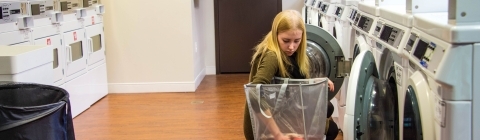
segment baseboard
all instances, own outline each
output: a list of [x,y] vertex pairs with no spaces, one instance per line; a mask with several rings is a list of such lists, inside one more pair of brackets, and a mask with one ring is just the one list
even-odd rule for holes
[[195,81],[195,91],[201,83],[204,78],[206,74],[206,68],[202,69],[202,71],[196,76]]
[[109,93],[144,93],[165,92],[194,92],[195,90],[195,84],[192,80],[192,82],[158,82],[138,83],[109,83]]
[[109,83],[108,89],[109,93],[145,93],[166,92],[195,92],[195,91],[205,76],[205,69],[203,69],[196,77],[194,81],[190,82],[162,82],[130,83]]
[[216,67],[214,66],[206,66],[206,75],[216,75]]

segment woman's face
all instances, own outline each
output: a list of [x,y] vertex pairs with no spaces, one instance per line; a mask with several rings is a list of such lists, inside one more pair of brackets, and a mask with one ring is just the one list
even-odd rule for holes
[[281,49],[287,56],[291,56],[298,48],[299,44],[301,43],[302,37],[302,30],[298,29],[291,29],[283,32],[279,33],[278,34],[278,41]]

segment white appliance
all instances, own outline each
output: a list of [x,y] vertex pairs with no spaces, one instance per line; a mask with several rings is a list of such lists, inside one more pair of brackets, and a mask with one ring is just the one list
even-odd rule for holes
[[332,101],[336,101],[336,99],[333,99],[335,95],[339,91],[342,86],[345,77],[341,75],[348,72],[344,69],[339,68],[341,65],[345,65],[344,58],[345,57],[339,44],[335,38],[329,33],[325,30],[317,26],[306,24],[307,34],[307,54],[310,60],[311,64],[311,68],[312,78],[324,77],[328,77],[333,83],[334,81],[335,90],[332,92],[329,91],[328,99]]
[[[407,91],[411,91],[407,85],[409,78],[413,71],[409,72],[409,62],[408,55],[405,55],[405,47],[412,47],[414,42],[414,35],[410,34],[413,22],[413,14],[430,11],[445,11],[449,8],[445,5],[438,5],[433,8],[428,9],[422,5],[421,6],[422,11],[411,11],[416,8],[412,5],[404,5],[407,3],[411,3],[411,0],[405,1],[380,1],[380,17],[376,26],[374,34],[375,40],[376,56],[379,69],[379,73],[381,77],[388,81],[393,90],[397,90],[396,94],[398,105],[399,139],[413,139],[411,133],[412,129],[408,129],[405,133],[402,126],[408,126],[406,121],[411,121],[411,117],[404,120],[404,109],[406,105],[414,100],[414,93],[404,92]],[[424,139],[427,138],[434,137],[426,134],[423,134]],[[422,130],[429,131],[425,129],[433,129],[433,127],[427,126]],[[419,5],[415,5],[417,10],[419,9]],[[411,107],[419,104],[410,105]],[[420,100],[428,100],[426,99],[417,99]],[[434,1],[438,3],[442,1]],[[410,113],[413,110],[409,109]],[[429,112],[421,114],[428,114]]]
[[476,118],[480,117],[480,110],[478,102],[480,97],[475,94],[479,92],[478,88],[479,76],[480,46],[478,35],[480,32],[480,20],[477,15],[480,11],[476,5],[480,5],[480,1],[456,1],[456,5],[450,5],[448,12],[414,14],[412,34],[416,35],[415,42],[412,48],[406,48],[413,66],[415,66],[424,73],[434,100],[432,104],[435,135],[435,139],[441,140],[460,139],[465,139],[472,140],[480,137],[480,123]]
[[[41,56],[42,58],[50,58],[53,60],[48,66],[54,74],[41,74],[36,76],[43,76],[52,78],[51,85],[58,86],[65,89],[69,92],[73,116],[74,117],[87,109],[98,100],[105,96],[108,92],[105,57],[105,43],[103,29],[103,17],[104,9],[103,5],[99,4],[100,0],[20,0],[16,1],[10,0],[0,0],[0,41],[0,45],[5,45],[12,46],[28,44],[29,45],[45,45],[50,46],[50,53],[46,56]],[[30,58],[32,61],[36,58]]]
[[62,11],[64,20],[61,24],[62,44],[65,48],[66,52],[66,59],[64,83],[61,87],[67,90],[71,94],[72,111],[73,117],[75,117],[87,109],[98,100],[105,96],[108,92],[105,57],[105,45],[103,29],[103,17],[104,9],[103,5],[100,5],[98,0],[55,0],[56,11]]
[[53,86],[60,86],[63,82],[65,66],[65,48],[62,44],[62,37],[60,31],[60,25],[59,23],[63,21],[63,17],[62,13],[54,11],[54,0],[31,0],[27,2],[28,14],[33,17],[33,21],[34,25],[31,29],[32,39],[31,44],[36,45],[49,45],[53,47],[53,55],[54,82]]
[[48,85],[53,85],[53,71],[52,67],[53,57],[43,57],[46,56],[52,56],[52,46],[42,45],[43,46],[37,45],[33,46],[33,45],[26,46],[22,45],[15,46],[0,46],[0,65],[1,63],[0,72],[0,81],[8,81],[17,82],[34,83]]
[[[352,10],[350,18],[352,22],[352,29],[350,29],[350,38],[353,44],[349,45],[351,52],[350,56],[351,58],[351,67],[346,94],[346,101],[339,104],[345,106],[345,111],[343,129],[343,138],[347,140],[354,139],[355,133],[355,127],[359,124],[356,124],[354,120],[355,106],[355,101],[356,91],[351,89],[357,87],[358,72],[354,69],[360,69],[361,65],[361,62],[366,54],[372,54],[371,51],[372,50],[368,43],[370,42],[370,37],[372,25],[375,23],[374,17],[363,16],[359,10],[356,10],[358,3],[352,1]],[[356,65],[360,65],[355,67],[355,61],[361,61]],[[377,73],[374,66],[375,72],[370,72],[370,74]],[[358,56],[361,59],[357,59]],[[374,59],[370,61],[375,61]]]
[[332,9],[336,9],[331,11],[326,15],[330,15],[334,22],[331,22],[330,25],[333,25],[332,34],[337,40],[339,42],[343,52],[346,54],[344,60],[343,59],[345,65],[342,66],[338,69],[344,69],[345,73],[341,75],[344,79],[342,86],[336,96],[336,102],[337,106],[335,106],[335,116],[334,121],[338,124],[339,128],[343,130],[343,126],[345,110],[346,91],[348,83],[350,69],[352,58],[350,55],[350,33],[352,29],[349,19],[351,9],[347,7],[351,5],[345,5],[347,1],[343,0],[335,4],[331,4]]
[[84,4],[84,6],[86,9],[86,16],[84,22],[86,34],[86,37],[88,41],[88,56],[87,60],[88,64],[88,71],[86,75],[92,78],[88,78],[90,93],[92,98],[89,100],[90,104],[93,104],[108,94],[107,70],[106,69],[105,40],[103,18],[103,14],[105,13],[104,6],[100,4],[100,0],[88,0],[88,5]]
[[0,3],[0,45],[23,45],[30,44],[31,35],[29,28],[33,27],[33,17],[29,16],[27,11],[27,7],[22,7],[22,5],[28,3],[23,1],[1,0]]
[[379,9],[376,5],[375,1],[360,1],[358,4],[358,10],[355,9],[356,2],[352,2],[351,13],[352,25],[355,33],[350,34],[350,38],[354,39],[355,44],[351,46],[352,65],[346,93],[346,109],[344,117],[343,138],[347,140],[356,139],[393,139],[398,131],[396,128],[389,128],[389,125],[395,124],[394,119],[395,113],[382,110],[395,110],[396,99],[391,96],[392,91],[389,85],[383,80],[380,77],[374,56],[373,40],[372,40],[379,14]]
[[392,5],[380,7],[380,17],[376,25],[373,35],[374,36],[375,56],[380,77],[380,79],[385,80],[389,85],[396,101],[393,103],[396,103],[394,112],[396,116],[394,120],[396,124],[392,124],[391,127],[395,127],[398,138],[402,139],[403,130],[402,127],[404,123],[403,116],[405,99],[406,87],[408,76],[408,59],[402,52],[403,49],[408,42],[408,38],[410,34],[413,17],[412,14],[406,13],[406,5]]
[[88,41],[85,36],[85,30],[83,27],[84,19],[82,18],[86,16],[86,11],[83,7],[83,0],[55,0],[56,7],[55,11],[61,11],[65,20],[59,24],[61,24],[60,28],[62,35],[63,40],[62,44],[65,48],[67,55],[66,54],[65,77],[65,82],[67,82],[86,73],[87,71],[87,63],[88,45]]

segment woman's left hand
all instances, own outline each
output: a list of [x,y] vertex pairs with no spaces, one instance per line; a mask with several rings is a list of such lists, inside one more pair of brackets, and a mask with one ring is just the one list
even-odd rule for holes
[[328,86],[330,91],[333,92],[335,88],[334,87],[334,83],[330,80],[328,80]]

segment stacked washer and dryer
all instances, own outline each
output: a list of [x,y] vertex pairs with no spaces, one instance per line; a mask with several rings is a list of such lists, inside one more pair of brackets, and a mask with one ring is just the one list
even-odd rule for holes
[[[1,36],[0,45],[7,45],[13,47],[20,45],[35,45],[52,46],[52,55],[42,57],[53,57],[52,72],[52,81],[48,84],[61,87],[69,91],[73,117],[88,109],[91,105],[106,95],[108,92],[105,57],[105,43],[103,31],[103,21],[104,7],[100,4],[100,0],[0,0],[0,38]],[[40,75],[48,75],[43,73],[36,73]],[[27,82],[25,81],[13,81],[16,82]]]

